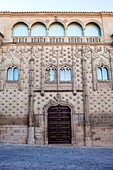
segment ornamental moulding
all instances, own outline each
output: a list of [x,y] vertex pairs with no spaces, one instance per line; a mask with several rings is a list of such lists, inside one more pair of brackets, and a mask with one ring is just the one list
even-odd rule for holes
[[57,93],[55,97],[54,96],[54,100],[49,100],[49,101],[43,108],[43,113],[46,117],[47,116],[49,107],[54,106],[60,105],[63,106],[68,106],[71,110],[71,115],[73,112],[72,111],[74,107],[73,106],[70,102],[62,100],[61,98],[61,94]]

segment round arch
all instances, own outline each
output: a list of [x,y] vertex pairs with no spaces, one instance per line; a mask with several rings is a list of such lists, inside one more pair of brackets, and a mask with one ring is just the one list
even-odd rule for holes
[[48,32],[49,36],[64,36],[65,34],[65,29],[64,24],[60,23],[62,22],[56,21],[54,22],[52,22],[49,26]]
[[100,29],[102,29],[102,25],[99,21],[92,19],[88,20],[88,21],[84,23],[84,27],[89,23],[94,23],[100,27]]
[[81,25],[77,22],[71,22],[67,25],[66,34],[68,36],[83,36],[83,29]]
[[30,30],[32,26],[37,23],[42,23],[44,26],[45,24],[45,26],[47,30],[47,25],[45,21],[38,19],[33,21],[29,24],[29,26]]
[[66,27],[65,23],[61,20],[59,19],[54,20],[56,19],[52,20],[51,21],[47,23],[47,29],[49,29],[52,24],[58,22],[56,23],[60,23],[62,26],[63,24],[64,30]]
[[10,28],[11,26],[11,30],[12,30],[14,26],[18,23],[23,23],[27,25],[29,30],[29,25],[27,21],[23,19],[19,20],[21,19],[17,20],[13,22],[12,21]]
[[78,23],[82,28],[83,30],[84,26],[83,24],[80,20],[76,19],[71,19],[73,20],[68,20],[70,21],[66,22],[66,30],[69,24],[70,25],[72,23]]
[[14,24],[12,28],[12,36],[28,36],[28,29],[29,29],[27,24],[24,22],[18,22]]
[[32,36],[46,36],[46,31],[47,29],[45,24],[41,22],[36,22],[31,26],[30,31],[31,31],[30,34]]
[[[102,36],[102,26],[101,25],[98,21],[92,20],[88,21],[85,23],[85,36]],[[90,32],[90,30],[91,30],[91,31]]]

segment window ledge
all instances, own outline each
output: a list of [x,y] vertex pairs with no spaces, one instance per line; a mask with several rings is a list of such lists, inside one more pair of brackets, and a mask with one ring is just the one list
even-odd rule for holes
[[[54,81],[45,81],[45,83],[49,84],[53,83],[51,84],[56,84],[59,82]],[[64,84],[65,83],[69,83],[69,84],[73,82],[71,81],[58,81],[60,82],[58,83]]]
[[60,81],[60,83],[72,83],[72,81]]
[[18,83],[18,80],[6,80],[7,83]]
[[50,84],[50,83],[54,84],[58,83],[55,81],[45,81],[45,83]]
[[110,82],[110,80],[98,80],[99,83],[106,83]]

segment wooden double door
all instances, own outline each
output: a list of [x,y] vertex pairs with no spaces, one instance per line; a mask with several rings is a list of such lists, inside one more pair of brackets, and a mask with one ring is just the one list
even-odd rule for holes
[[71,109],[67,106],[61,106],[60,104],[56,106],[51,106],[48,110],[48,144],[71,144]]

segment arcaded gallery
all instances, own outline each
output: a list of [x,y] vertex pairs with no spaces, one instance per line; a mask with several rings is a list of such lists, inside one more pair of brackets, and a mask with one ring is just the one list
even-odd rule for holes
[[53,145],[98,146],[113,146],[113,12],[0,12],[0,142],[3,143],[25,144],[48,145]]

